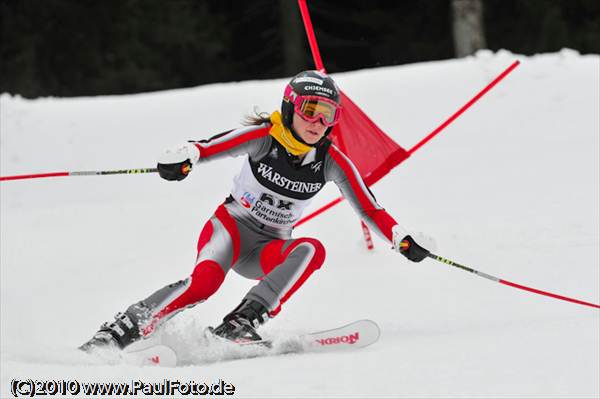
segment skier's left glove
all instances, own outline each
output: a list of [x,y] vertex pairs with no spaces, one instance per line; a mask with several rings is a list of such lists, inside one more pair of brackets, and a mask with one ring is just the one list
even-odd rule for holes
[[166,151],[159,159],[157,166],[159,174],[162,178],[171,181],[180,181],[187,177],[192,168],[192,165],[199,161],[200,155],[199,149],[192,143],[185,143],[185,144]]
[[399,225],[395,225],[392,229],[393,247],[394,250],[400,253],[413,262],[419,262],[426,258],[431,252],[421,246]]

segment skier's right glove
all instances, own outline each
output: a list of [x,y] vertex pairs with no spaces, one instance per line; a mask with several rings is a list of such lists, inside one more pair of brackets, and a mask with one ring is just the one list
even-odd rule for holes
[[160,176],[164,179],[171,181],[180,181],[187,177],[192,168],[192,165],[199,161],[200,155],[199,149],[193,143],[186,143],[183,145],[166,151],[160,158],[158,162],[157,167]]
[[396,225],[392,228],[393,248],[394,250],[400,253],[413,262],[420,262],[430,254],[430,251],[417,244],[415,240],[404,229],[398,225]]
[[400,245],[401,246],[400,253],[406,257],[410,260],[414,262],[419,262],[426,258],[431,252],[422,247],[414,241],[410,235],[405,236]]

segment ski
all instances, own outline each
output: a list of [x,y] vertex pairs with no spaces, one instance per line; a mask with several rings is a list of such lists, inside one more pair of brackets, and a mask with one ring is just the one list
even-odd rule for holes
[[[343,326],[322,331],[250,342],[239,343],[216,341],[208,342],[206,346],[217,345],[233,348],[236,352],[235,356],[228,356],[227,360],[273,356],[288,354],[332,352],[352,350],[366,347],[377,342],[380,336],[379,326],[371,320],[359,320]],[[134,344],[123,352],[123,359],[126,363],[149,366],[176,367],[179,363],[176,351],[163,343],[154,344],[141,342]]]
[[266,340],[237,344],[241,346],[261,346],[277,350],[279,348],[288,346],[295,352],[324,352],[356,349],[368,346],[376,342],[380,335],[380,330],[377,324],[370,320],[359,320],[352,323],[339,327],[327,330],[299,335],[281,339]]
[[177,365],[177,353],[171,348],[162,344],[157,344],[146,347],[127,349],[122,353],[122,358],[125,363],[140,366],[151,366],[174,367]]

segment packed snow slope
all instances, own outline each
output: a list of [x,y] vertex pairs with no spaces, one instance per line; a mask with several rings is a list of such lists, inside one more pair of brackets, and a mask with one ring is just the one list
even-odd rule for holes
[[[598,397],[600,393],[600,311],[510,288],[428,259],[416,265],[390,250],[389,245],[375,237],[375,251],[366,250],[359,222],[346,202],[296,230],[296,236],[318,237],[328,249],[326,263],[261,331],[266,335],[322,330],[364,318],[375,320],[382,328],[381,340],[370,348],[346,353],[296,355],[218,362],[199,358],[194,365],[174,368],[140,367],[123,364],[109,365],[73,350],[92,335],[100,323],[157,289],[187,276],[194,267],[196,241],[203,224],[226,195],[243,159],[238,158],[201,165],[183,182],[166,182],[155,174],[41,179],[1,182],[1,397],[9,397],[11,379],[73,379],[102,382],[160,381],[164,378],[212,382],[220,378],[235,385],[238,397]],[[404,226],[436,238],[438,254],[507,280],[595,303],[600,303],[599,244],[599,94],[600,56],[563,52],[525,57],[505,52],[484,52],[462,59],[359,71],[334,76],[346,93],[392,138],[408,150],[518,58],[521,65],[471,109],[372,188],[379,202]],[[89,98],[27,100],[1,95],[1,175],[47,172],[154,167],[162,150],[187,139],[202,139],[234,127],[256,106],[265,112],[278,108],[286,79],[219,84],[157,93]],[[215,324],[236,305],[253,283],[231,272],[220,290],[208,301],[176,316],[166,328],[191,346],[204,327]],[[312,204],[312,211],[339,195],[331,183]]]

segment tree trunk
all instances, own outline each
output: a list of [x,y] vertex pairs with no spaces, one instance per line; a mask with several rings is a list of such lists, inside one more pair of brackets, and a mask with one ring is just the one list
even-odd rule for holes
[[483,6],[481,0],[452,0],[453,26],[455,53],[456,57],[463,57],[474,53],[476,50],[485,48],[486,44],[483,23]]
[[304,33],[301,15],[297,2],[292,0],[279,0],[279,16],[282,36],[281,43],[281,50],[283,57],[283,73],[286,75],[294,75],[300,71],[309,68],[306,63],[304,51],[305,38]]

